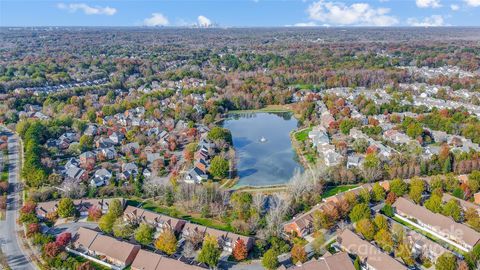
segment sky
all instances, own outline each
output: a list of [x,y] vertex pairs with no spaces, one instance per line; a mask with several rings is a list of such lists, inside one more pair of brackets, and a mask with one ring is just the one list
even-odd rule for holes
[[190,26],[209,27],[213,26],[228,27],[338,26],[419,26],[423,27],[444,26],[480,26],[480,0],[115,0],[77,0],[0,0],[0,26],[138,26],[161,27],[181,27]]

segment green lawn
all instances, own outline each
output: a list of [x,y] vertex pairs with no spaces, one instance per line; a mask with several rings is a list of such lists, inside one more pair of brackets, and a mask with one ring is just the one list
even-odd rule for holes
[[[215,219],[198,217],[189,215],[185,213],[180,212],[176,207],[170,207],[160,206],[150,201],[146,201],[141,207],[148,210],[159,213],[185,220],[198,224],[209,227],[221,230],[233,232],[233,228],[227,223],[216,220]],[[128,200],[127,205],[138,206],[139,202],[135,200]]]
[[349,190],[355,188],[359,186],[357,185],[339,185],[341,186],[328,187],[322,195],[323,200],[324,199]]
[[312,128],[309,128],[302,130],[295,133],[294,135],[296,140],[299,141],[304,141],[308,138],[308,134],[311,130],[312,132]]

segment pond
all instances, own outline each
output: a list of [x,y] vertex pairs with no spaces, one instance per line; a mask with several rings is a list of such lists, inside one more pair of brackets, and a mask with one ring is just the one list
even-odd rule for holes
[[232,114],[223,122],[223,126],[231,131],[232,135],[233,143],[236,153],[236,163],[237,173],[239,177],[239,186],[265,186],[282,184],[287,182],[293,175],[296,169],[303,170],[292,147],[291,140],[289,135],[292,130],[296,129],[298,122],[291,113],[269,113],[259,112],[257,113],[238,113]]

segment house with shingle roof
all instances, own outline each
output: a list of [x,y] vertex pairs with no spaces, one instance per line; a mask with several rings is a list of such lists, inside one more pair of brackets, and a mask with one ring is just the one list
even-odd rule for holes
[[76,233],[72,238],[72,246],[74,251],[82,253],[84,255],[89,256],[94,258],[98,257],[103,261],[111,265],[117,269],[122,269],[132,264],[137,254],[140,250],[140,245],[135,245],[127,242],[121,241],[109,236],[104,235],[96,231],[84,227],[80,227]]
[[398,261],[388,255],[384,253],[379,249],[350,230],[346,228],[337,238],[337,242],[340,244],[341,248],[350,254],[355,255],[359,257],[362,264],[367,267],[364,269],[375,270],[407,270],[408,268],[404,265]]
[[465,225],[457,222],[450,218],[437,213],[434,213],[425,208],[410,201],[400,196],[393,205],[397,214],[394,215],[411,224],[418,226],[437,237],[466,252],[471,251],[476,244],[480,242],[480,233]]
[[340,252],[333,255],[327,253],[323,256],[317,259],[313,259],[298,266],[294,266],[287,269],[289,270],[334,270],[338,269],[345,270],[355,270],[352,260],[346,252]]

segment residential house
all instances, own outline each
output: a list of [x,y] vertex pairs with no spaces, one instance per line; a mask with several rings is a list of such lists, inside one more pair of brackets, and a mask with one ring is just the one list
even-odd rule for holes
[[100,159],[101,158],[108,160],[112,160],[116,158],[117,157],[117,153],[115,149],[113,147],[110,147],[106,148],[102,148],[99,152]]
[[373,245],[369,242],[361,238],[356,234],[349,229],[345,229],[337,238],[337,241],[343,249],[350,254],[359,256],[361,262],[367,270],[407,270],[408,268],[404,265],[398,261],[388,255],[384,253],[378,248]]
[[449,253],[449,251],[441,245],[416,232],[412,230],[409,230],[406,236],[406,239],[410,244],[412,248],[412,253],[413,257],[417,258],[424,257],[428,258],[431,262],[435,263],[440,256],[445,253]]
[[83,168],[90,170],[95,166],[96,160],[96,155],[92,151],[88,151],[83,153],[79,155],[80,161],[80,166]]
[[306,262],[299,266],[294,266],[287,269],[292,270],[356,270],[351,259],[348,254],[349,253],[344,252],[340,252],[333,255],[328,253],[321,257],[317,259],[313,259],[307,262]]
[[140,250],[134,260],[131,266],[131,270],[165,270],[170,269],[181,270],[185,270],[204,269],[195,265],[187,264],[179,260],[171,259],[149,251],[144,250]]
[[480,233],[465,225],[460,223],[457,223],[450,218],[437,213],[434,213],[425,208],[410,201],[400,196],[393,205],[396,211],[395,215],[405,221],[416,224],[434,235],[464,251],[469,252],[480,240]]
[[479,214],[480,212],[480,206],[477,205],[468,201],[463,200],[453,196],[447,193],[444,193],[442,199],[443,203],[447,203],[449,201],[453,199],[453,200],[457,201],[464,211],[465,211],[470,208],[475,209]]
[[72,166],[67,169],[66,168],[65,175],[66,177],[77,180],[86,180],[88,179],[88,175],[87,171],[81,168],[74,166]]
[[98,133],[98,128],[94,125],[88,125],[84,132],[85,135],[90,136],[96,136]]
[[120,174],[120,178],[126,180],[130,179],[130,177],[131,177],[135,178],[138,174],[138,167],[135,163],[131,162],[122,165],[122,173]]
[[96,171],[95,172],[93,177],[90,181],[90,185],[93,186],[98,187],[106,185],[108,185],[111,178],[112,177],[112,173],[107,170],[103,168]]
[[109,236],[104,235],[96,231],[81,226],[72,239],[72,249],[87,256],[96,258],[98,257],[103,261],[111,265],[117,269],[122,269],[130,265],[134,260],[137,254],[140,250],[140,245],[135,245],[127,242],[121,241]]
[[162,232],[164,229],[169,228],[177,234],[181,233],[183,228],[186,223],[186,221],[157,213],[140,208],[135,207],[131,206],[127,206],[124,212],[123,217],[125,221],[131,221],[141,223],[147,223],[151,225],[156,228],[157,232]]
[[122,153],[126,154],[128,153],[139,154],[140,152],[140,147],[138,142],[131,142],[133,143],[129,143],[122,146],[121,149]]

